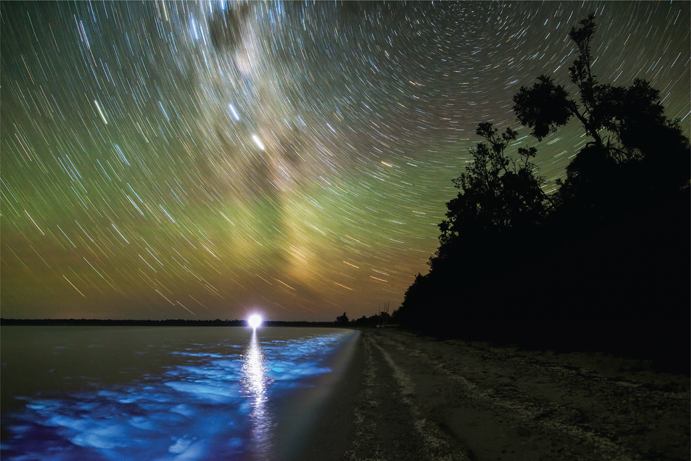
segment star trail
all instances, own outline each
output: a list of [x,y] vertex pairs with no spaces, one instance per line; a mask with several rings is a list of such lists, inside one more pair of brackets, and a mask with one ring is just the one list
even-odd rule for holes
[[519,130],[517,145],[538,147],[537,162],[549,192],[579,148],[588,140],[572,125],[538,143],[514,121],[512,96],[543,73],[572,89],[567,72],[576,52],[567,32],[589,13],[597,13],[593,71],[601,81],[626,86],[639,76],[661,91],[668,117],[680,119],[688,137],[690,118],[690,2],[438,2],[434,3],[268,2],[2,2],[2,24],[2,315],[6,318],[143,318],[234,319],[256,311],[273,320],[333,320],[345,311],[351,319],[375,313],[385,302],[396,308],[417,273],[427,273],[427,261],[435,251],[446,202],[456,195],[452,181],[465,167],[479,121]]

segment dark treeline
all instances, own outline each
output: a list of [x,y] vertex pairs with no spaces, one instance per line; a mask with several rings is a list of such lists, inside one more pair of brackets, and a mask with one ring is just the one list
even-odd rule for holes
[[335,324],[346,327],[379,327],[386,326],[390,322],[391,316],[388,312],[383,311],[377,314],[368,317],[364,315],[357,319],[349,320],[345,312],[342,316],[337,317]]
[[460,193],[447,204],[448,212],[440,225],[439,250],[431,257],[429,274],[417,276],[392,318],[401,324],[445,336],[521,344],[527,347],[592,350],[652,359],[658,365],[688,372],[690,343],[690,227],[689,173],[691,169],[689,143],[676,121],[667,120],[657,90],[638,78],[629,88],[600,83],[591,71],[591,47],[595,31],[594,16],[588,17],[568,34],[576,46],[577,56],[569,72],[576,96],[544,75],[530,88],[522,87],[514,97],[514,111],[520,124],[531,129],[531,135],[539,141],[573,120],[580,124],[587,142],[576,155],[552,194],[543,193],[544,180],[536,175],[536,147],[519,147],[516,157],[505,152],[518,135],[509,127],[502,133],[489,122],[480,123],[476,133],[485,140],[470,150],[474,160],[454,182]]
[[[131,320],[127,319],[123,320],[99,319],[0,319],[0,325],[5,326],[222,326],[235,327],[239,326],[243,327],[247,326],[247,320],[222,320],[218,319],[212,320],[195,320],[177,319],[155,320]],[[326,327],[341,326],[334,322],[283,321],[275,321],[265,320],[261,325],[265,327]]]

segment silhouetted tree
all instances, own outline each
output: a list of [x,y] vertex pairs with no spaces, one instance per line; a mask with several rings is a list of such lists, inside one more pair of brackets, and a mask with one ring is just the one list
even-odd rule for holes
[[502,134],[489,122],[479,123],[476,133],[488,142],[482,142],[469,150],[474,159],[454,182],[456,188],[460,189],[458,196],[447,203],[446,219],[439,224],[440,232],[440,248],[431,262],[431,266],[447,257],[456,257],[462,242],[481,236],[485,238],[513,231],[533,228],[543,221],[550,205],[549,200],[542,190],[543,179],[534,175],[537,168],[531,160],[536,156],[535,147],[518,149],[519,160],[508,157],[505,153],[506,148],[517,136],[517,132],[508,127]]
[[[542,192],[542,179],[534,175],[536,148],[518,148],[518,159],[507,156],[506,149],[518,134],[508,127],[502,134],[488,122],[479,124],[476,133],[485,140],[471,150],[473,160],[453,183],[461,192],[447,204],[446,218],[440,224],[439,248],[430,261],[429,274],[418,274],[392,318],[402,324],[439,333],[487,340],[516,341],[541,347],[592,348],[674,361],[688,369],[690,255],[689,183],[691,164],[689,141],[676,121],[667,120],[658,93],[648,82],[637,79],[628,87],[600,83],[592,71],[591,46],[596,27],[593,14],[568,33],[578,52],[569,72],[576,91],[575,97],[547,76],[540,76],[531,88],[521,87],[514,99],[516,117],[539,142],[574,118],[579,121],[588,140],[570,163],[556,193],[549,198]],[[534,289],[537,280],[542,289]]]
[[576,46],[578,54],[569,70],[571,80],[578,92],[577,97],[571,97],[563,86],[555,84],[549,76],[540,76],[531,88],[522,87],[514,97],[514,110],[519,121],[530,128],[533,136],[540,140],[564,125],[573,117],[579,120],[586,135],[592,138],[569,166],[556,198],[571,213],[589,213],[593,218],[637,206],[641,201],[654,200],[677,190],[688,183],[691,166],[688,139],[684,136],[678,122],[666,119],[657,90],[644,80],[636,79],[630,87],[601,84],[592,72],[591,42],[596,29],[593,14],[571,29],[569,36]]
[[342,316],[338,316],[336,320],[336,323],[341,324],[348,324],[349,322],[349,320],[346,314],[346,312],[344,312]]

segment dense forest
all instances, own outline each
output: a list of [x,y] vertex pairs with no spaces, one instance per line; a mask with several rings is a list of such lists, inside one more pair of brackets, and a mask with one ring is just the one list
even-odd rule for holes
[[507,152],[518,133],[510,128],[501,132],[489,122],[479,123],[476,134],[485,140],[470,150],[474,160],[454,182],[459,195],[447,203],[446,219],[440,223],[439,249],[429,260],[429,274],[417,276],[392,318],[401,324],[447,337],[517,343],[529,347],[595,350],[654,359],[657,366],[689,369],[690,281],[690,221],[689,184],[691,164],[688,138],[683,134],[678,121],[666,118],[658,90],[639,78],[627,87],[601,83],[593,73],[591,48],[597,27],[592,14],[569,32],[577,52],[569,72],[575,95],[546,76],[539,76],[531,88],[522,87],[513,99],[516,118],[538,142],[573,120],[581,126],[587,143],[573,158],[555,192],[546,195],[534,161],[536,147],[518,148],[517,153]]

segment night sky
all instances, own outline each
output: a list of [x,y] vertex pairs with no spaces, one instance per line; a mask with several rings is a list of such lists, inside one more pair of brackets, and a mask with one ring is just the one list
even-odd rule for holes
[[[86,2],[2,2],[2,108],[2,314],[4,318],[235,319],[257,310],[273,320],[333,320],[345,311],[351,319],[376,313],[385,303],[396,309],[417,273],[427,273],[427,261],[435,250],[446,203],[458,193],[451,181],[464,169],[479,121],[520,128],[512,113],[512,96],[544,73],[571,88],[567,70],[576,56],[567,32],[590,12],[597,12],[593,71],[601,81],[628,86],[636,76],[650,81],[661,93],[668,117],[680,119],[688,136],[690,118],[690,2],[364,3],[349,3],[105,2]],[[586,139],[575,124],[538,143],[521,128],[517,145],[535,145],[548,192]]]

